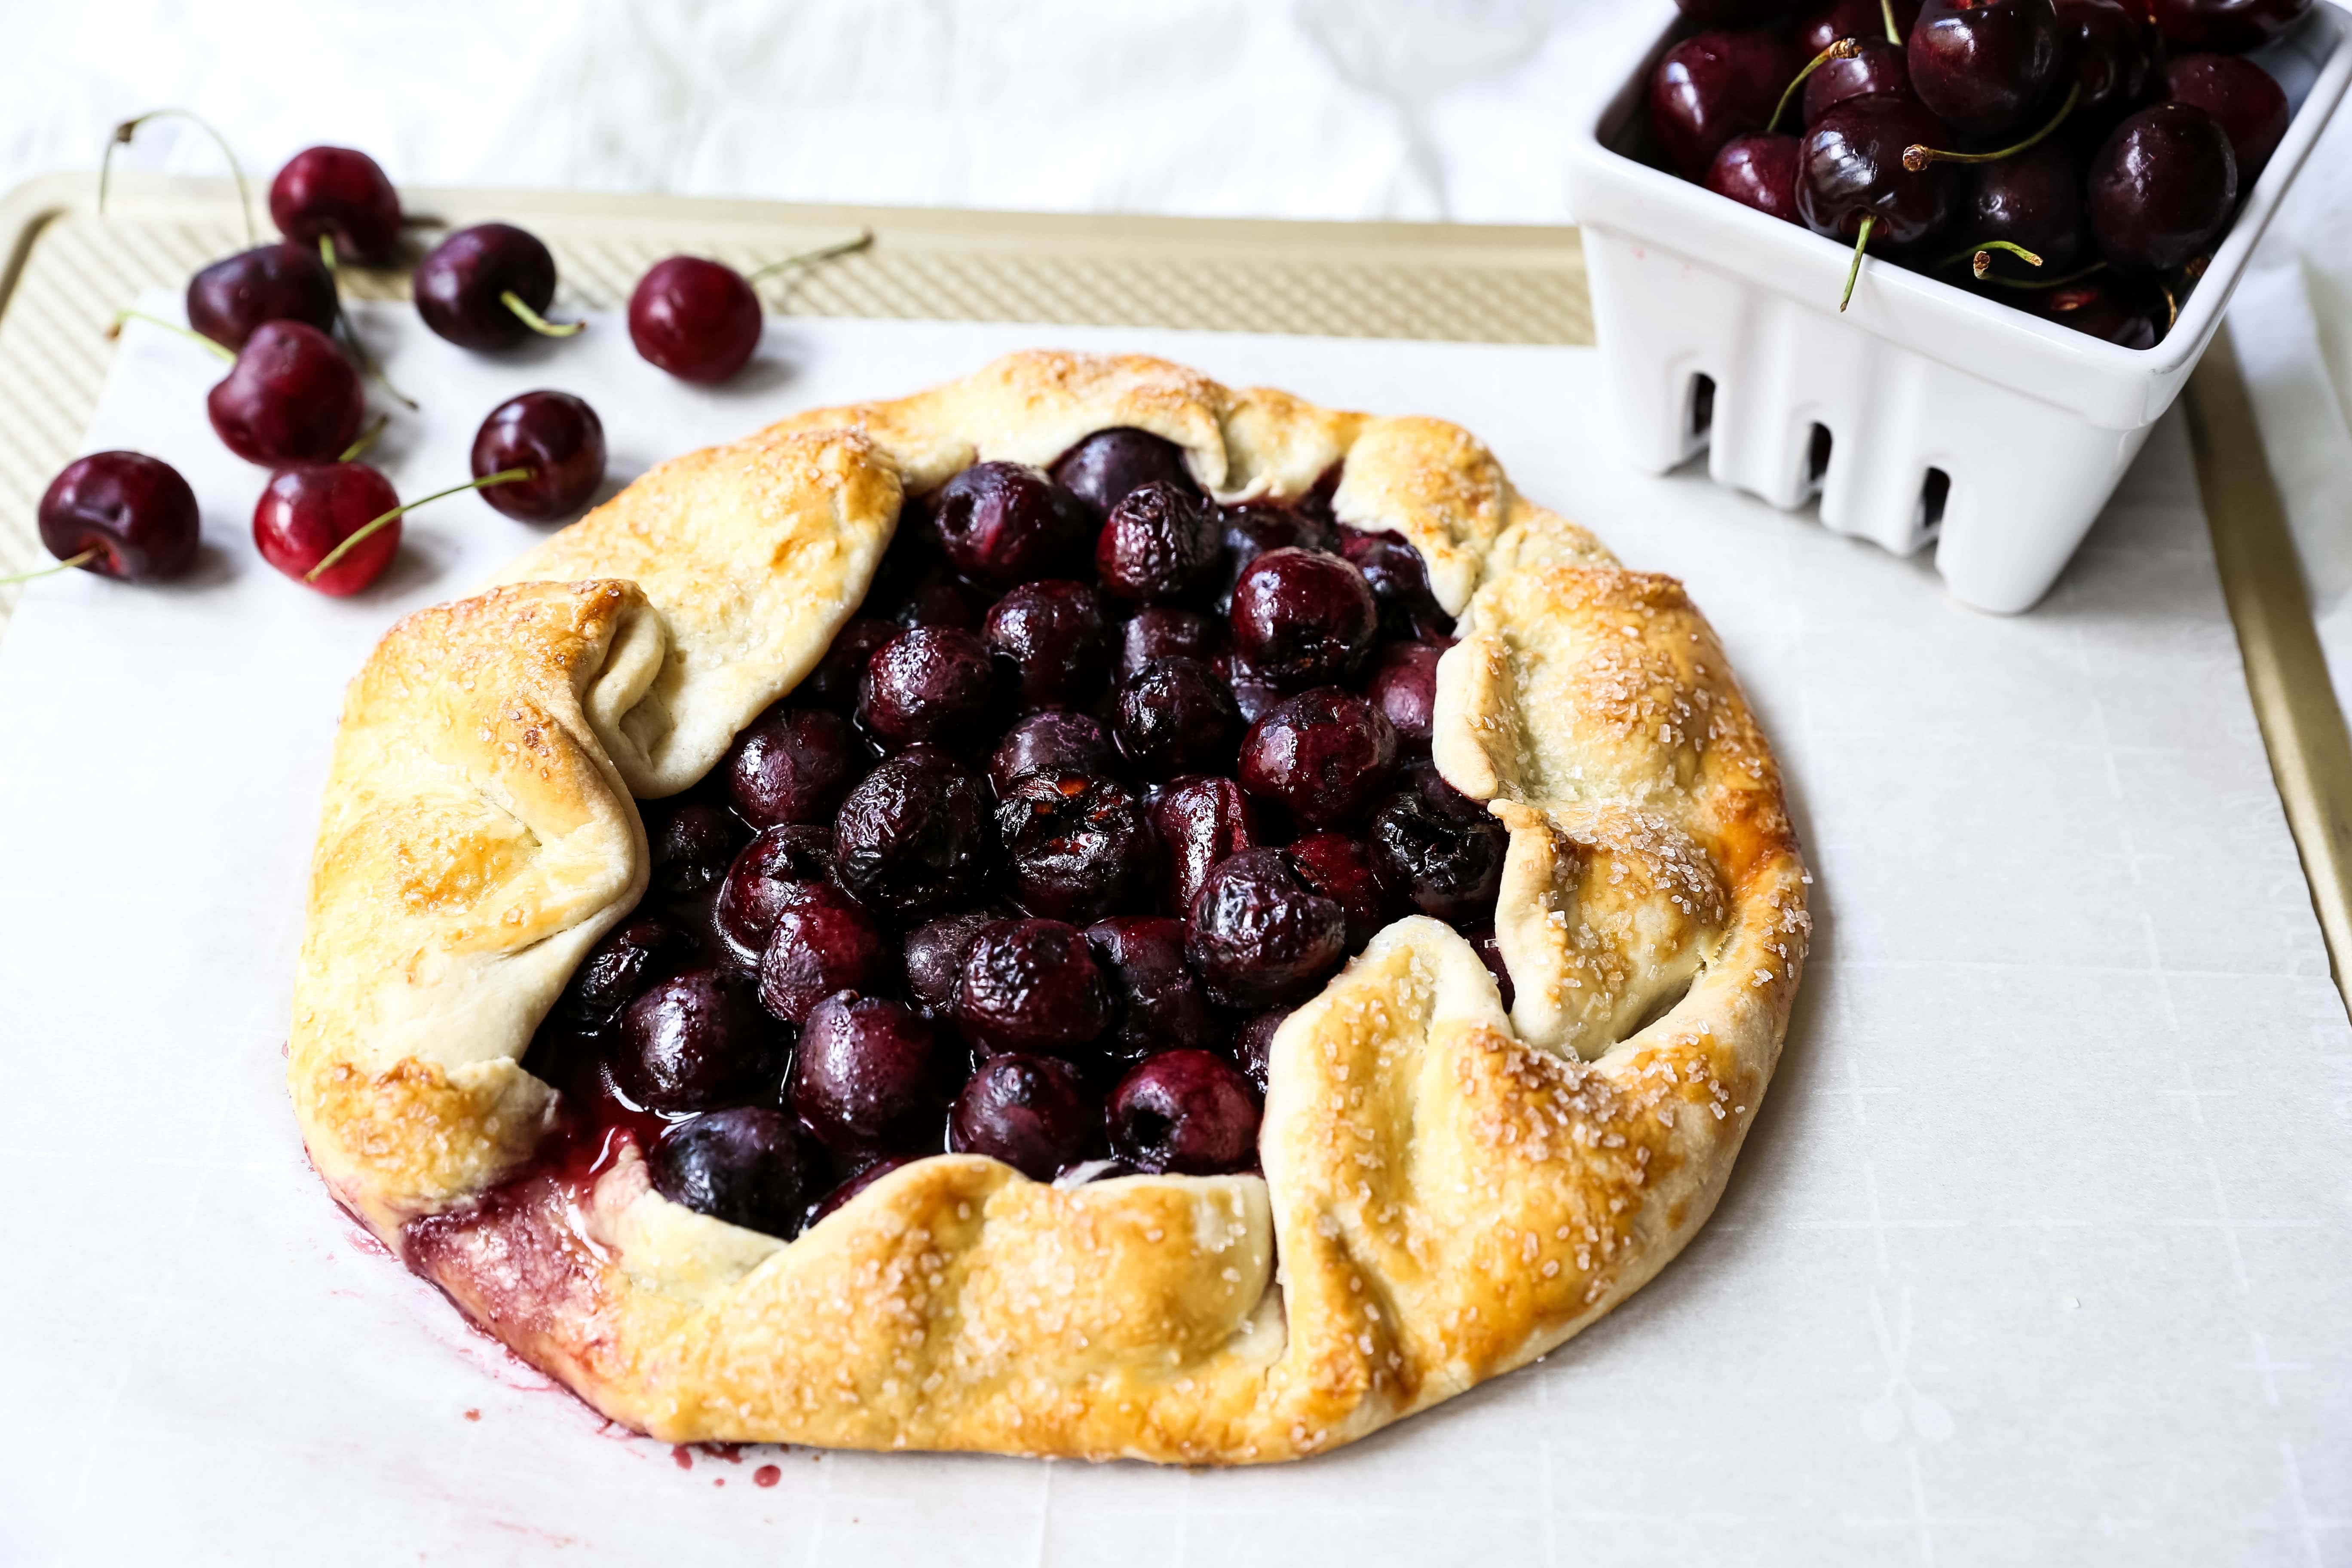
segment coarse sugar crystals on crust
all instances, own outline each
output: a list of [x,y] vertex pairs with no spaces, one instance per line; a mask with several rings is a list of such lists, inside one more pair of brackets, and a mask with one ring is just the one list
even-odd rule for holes
[[[1673,579],[1624,569],[1587,531],[1522,497],[1474,435],[1433,420],[1336,412],[1149,358],[1035,352],[908,398],[804,413],[745,440],[667,463],[514,564],[492,589],[395,626],[351,689],[321,816],[289,1069],[298,1121],[331,1190],[473,1319],[611,1417],[668,1441],[769,1441],[1239,1465],[1321,1453],[1521,1364],[1566,1340],[1654,1276],[1710,1213],[1773,1070],[1806,949],[1805,879],[1773,762],[1710,628]],[[1494,937],[1516,994],[1512,1010],[1465,938],[1420,915],[1395,921],[1274,1034],[1256,1174],[1041,1184],[979,1155],[939,1154],[895,1169],[789,1241],[687,1210],[655,1191],[633,1146],[583,1178],[542,1155],[554,1095],[520,1059],[576,963],[646,888],[648,848],[635,802],[694,785],[744,726],[807,675],[863,597],[907,496],[927,493],[977,459],[1047,463],[1090,434],[1139,427],[1175,444],[1202,488],[1226,503],[1328,495],[1339,521],[1411,542],[1462,639],[1439,660],[1432,754],[1448,782],[1494,812],[1509,834]]]

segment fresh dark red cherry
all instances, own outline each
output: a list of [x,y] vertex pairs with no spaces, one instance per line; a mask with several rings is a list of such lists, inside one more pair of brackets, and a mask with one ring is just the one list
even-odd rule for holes
[[1187,910],[1212,869],[1227,858],[1256,846],[1261,840],[1246,797],[1234,779],[1217,777],[1193,777],[1176,781],[1155,796],[1147,812],[1166,858],[1171,905],[1180,912]]
[[761,830],[739,852],[721,880],[712,912],[712,926],[736,963],[746,968],[757,968],[783,908],[804,897],[817,882],[820,868],[809,864],[813,845],[803,826],[783,825]]
[[1281,1008],[1260,1013],[1251,1017],[1237,1032],[1234,1041],[1235,1059],[1244,1075],[1261,1096],[1266,1094],[1270,1080],[1270,1057],[1275,1035],[1296,1009]]
[[681,254],[658,262],[641,278],[630,296],[626,320],[632,342],[642,358],[682,380],[707,384],[726,381],[740,370],[757,349],[765,323],[758,296],[742,274],[720,262]]
[[1293,690],[1345,680],[1369,654],[1378,628],[1378,605],[1362,573],[1342,558],[1289,547],[1262,553],[1243,572],[1234,588],[1227,623],[1234,650],[1262,679],[1281,689]]
[[1213,605],[1219,616],[1227,615],[1239,579],[1260,556],[1278,549],[1325,550],[1330,542],[1330,531],[1318,520],[1297,509],[1260,503],[1223,509],[1226,573],[1224,584]]
[[1474,928],[1463,933],[1496,983],[1501,1005],[1507,1013],[1515,1005],[1516,988],[1501,953],[1494,929],[1489,925]]
[[2062,26],[2073,38],[2074,79],[2081,88],[2074,112],[2093,121],[2112,121],[2146,101],[2155,64],[2154,39],[2145,19],[2120,0],[2052,0]]
[[2138,0],[2168,41],[2189,49],[2241,53],[2259,47],[2288,28],[2314,9],[2314,0]]
[[358,373],[325,332],[299,321],[278,319],[261,323],[252,331],[228,374],[207,393],[206,408],[214,429],[229,449],[248,461],[268,466],[331,460],[350,447],[361,430],[365,412],[364,391]]
[[885,1176],[919,1160],[919,1155],[902,1155],[878,1160],[866,1166],[855,1175],[838,1184],[811,1206],[802,1226],[803,1230],[812,1227],[850,1202]]
[[1339,904],[1345,918],[1347,950],[1359,952],[1389,920],[1393,901],[1380,866],[1367,843],[1338,833],[1318,831],[1296,840],[1284,850],[1293,869],[1310,890]]
[[79,563],[84,570],[133,583],[167,580],[184,573],[195,558],[200,534],[200,510],[192,489],[175,468],[155,458],[126,450],[108,450],[79,458],[62,469],[46,489],[36,512],[41,543],[60,562],[88,555]]
[[1916,244],[1942,227],[1948,209],[1946,166],[1933,162],[1916,173],[1904,167],[1903,153],[1911,145],[1948,146],[1948,130],[1921,103],[1903,99],[1874,97],[1850,100],[1832,109],[1806,132],[1798,193],[1799,213],[1814,232],[1852,244],[1860,237],[1864,221],[1872,223],[1869,245],[1882,248]]
[[1061,575],[1082,565],[1097,528],[1085,504],[1036,469],[1008,462],[982,462],[957,473],[932,499],[932,523],[949,563],[967,578],[1002,590],[1040,577]]
[[776,1027],[760,1010],[748,981],[731,970],[699,967],[656,982],[631,1003],[622,1015],[619,1049],[613,1065],[617,1084],[637,1105],[665,1113],[700,1110],[757,1092],[764,1082],[772,1093],[780,1062]]
[[973,744],[992,729],[999,706],[1000,689],[987,643],[975,634],[949,627],[916,626],[900,633],[872,654],[858,703],[858,721],[886,742],[895,745],[930,742],[959,746]]
[[1397,733],[1380,710],[1363,697],[1327,686],[1286,700],[1253,724],[1241,743],[1237,773],[1244,790],[1285,807],[1295,820],[1312,828],[1335,826],[1357,816],[1387,783],[1397,758]]
[[1181,449],[1167,440],[1134,427],[1118,427],[1094,434],[1055,461],[1049,471],[1054,481],[1079,499],[1098,518],[1105,517],[1132,491],[1147,484],[1161,481],[1197,497],[1198,489],[1184,465]]
[[2227,228],[2240,190],[2236,163],[2227,132],[2209,112],[2186,103],[2164,103],[2137,112],[2118,126],[2093,160],[2088,182],[2090,228],[2102,256],[2112,265],[2126,271],[2168,272],[2207,252]]
[[348,539],[401,504],[390,480],[372,466],[356,462],[307,463],[273,472],[257,503],[252,524],[254,542],[263,559],[286,575],[331,596],[350,596],[375,582],[398,552],[402,521],[396,518],[369,534],[314,579],[309,574]]
[[1393,643],[1383,649],[1367,694],[1373,706],[1387,719],[1397,735],[1399,756],[1426,757],[1433,734],[1437,667],[1446,645],[1426,642]]
[[987,786],[963,764],[935,748],[921,745],[887,760],[851,789],[835,822],[834,876],[854,897],[901,918],[926,916],[951,905],[975,903],[983,890],[995,851]]
[[1013,893],[1023,908],[1033,914],[1077,922],[1090,921],[1143,902],[1157,855],[1142,806],[1119,785],[1082,773],[1056,769],[1028,772],[1004,788],[995,814],[997,835],[1004,851]]
[[2071,271],[2088,258],[2091,241],[2080,159],[2071,147],[2053,138],[2021,154],[1969,169],[1960,176],[1968,190],[1954,237],[1977,244],[2003,239],[2042,257],[2041,269],[2003,265],[2004,275],[2053,277]]
[[1452,620],[1436,602],[1421,553],[1413,546],[1391,533],[1342,530],[1341,552],[1347,561],[1357,567],[1372,594],[1378,612],[1379,636],[1391,638],[1408,638],[1451,632]]
[[625,1005],[653,983],[686,967],[692,961],[693,944],[681,931],[658,917],[642,916],[629,921],[603,937],[575,971],[559,1003],[559,1012],[576,1027],[596,1031],[609,1026]]
[[476,479],[520,468],[530,470],[530,478],[484,489],[483,500],[504,515],[530,522],[550,521],[569,517],[583,508],[604,479],[608,453],[600,418],[583,399],[561,391],[539,390],[520,395],[493,409],[478,431],[471,451],[470,468]]
[[1651,123],[1672,168],[1689,180],[1701,179],[1721,147],[1734,136],[1764,129],[1799,64],[1777,37],[1763,31],[1707,31],[1677,43],[1664,54],[1653,74],[1647,92]]
[[1062,1170],[1085,1160],[1099,1146],[1103,1110],[1068,1063],[1049,1056],[1016,1053],[998,1055],[982,1062],[952,1106],[949,1121],[949,1143],[952,1151],[996,1158],[1038,1182],[1051,1181]]
[[824,997],[808,1013],[786,1085],[787,1101],[828,1148],[845,1154],[904,1149],[938,1138],[939,1120],[946,1105],[936,1031],[930,1021],[901,1003],[843,993]]
[[819,709],[784,707],[772,710],[740,732],[722,764],[730,800],[744,819],[759,828],[784,823],[830,823],[850,784],[863,770],[856,741],[847,724],[836,714]]
[[1107,1110],[1113,1152],[1146,1173],[1209,1176],[1247,1169],[1255,1164],[1260,1113],[1256,1097],[1239,1071],[1223,1057],[1199,1049],[1176,1049],[1152,1056],[1133,1068],[1113,1091]]
[[759,1001],[771,1016],[787,1022],[802,1023],[821,1000],[835,992],[872,990],[886,975],[888,948],[872,918],[843,893],[824,883],[801,884],[804,892],[780,910],[760,964]]
[[1064,770],[1088,776],[1098,776],[1112,764],[1112,747],[1100,723],[1088,715],[1060,710],[1047,710],[1024,717],[1008,731],[992,755],[989,766],[990,777],[1001,798],[1022,775],[1039,770]]
[[692,1210],[745,1228],[787,1239],[798,1233],[814,1162],[792,1117],[767,1106],[742,1106],[706,1112],[671,1126],[656,1142],[648,1161],[651,1184],[665,1197]]
[[2105,275],[2050,289],[2034,296],[2042,313],[2050,321],[2135,351],[2153,347],[2162,337],[2162,328],[2156,313],[2162,304],[2139,298],[2140,291],[2115,275]]
[[320,145],[298,153],[275,174],[268,201],[272,221],[288,238],[315,255],[320,237],[331,238],[339,260],[375,267],[395,260],[404,217],[397,192],[374,159],[356,150]]
[[1212,663],[1224,648],[1224,621],[1188,610],[1147,607],[1121,625],[1116,678],[1123,681],[1156,659],[1181,656]]
[[2284,136],[2291,118],[2289,101],[2276,80],[2254,62],[2232,56],[2206,53],[2179,56],[2167,64],[2165,80],[2168,99],[2204,110],[2221,124],[2230,140],[2238,167],[2239,191],[2251,189]]
[[1193,658],[1166,657],[1120,683],[1113,701],[1112,731],[1117,748],[1129,765],[1148,779],[1166,779],[1181,773],[1221,770],[1230,765],[1243,724],[1229,688],[1208,665]]
[[966,1037],[989,1052],[1028,1051],[1066,1056],[1088,1047],[1101,1036],[1109,1020],[1108,989],[1082,933],[1074,925],[1053,920],[1013,920],[989,926],[977,936],[966,958],[957,994],[955,1017]]
[[256,328],[267,321],[295,320],[331,335],[340,310],[335,281],[314,249],[289,241],[250,248],[211,264],[193,275],[186,290],[185,310],[192,329],[233,351],[242,348]]
[[899,634],[901,627],[885,619],[862,616],[849,621],[835,637],[823,659],[793,694],[795,700],[845,713],[854,709],[874,651]]
[[1281,850],[1256,847],[1228,858],[1213,868],[1189,906],[1187,956],[1219,1005],[1259,1008],[1297,1003],[1311,995],[1347,957],[1345,912],[1338,903],[1308,889]]
[[909,994],[936,1016],[952,1012],[964,963],[980,934],[1001,917],[982,911],[943,916],[919,926],[906,938],[902,961]]
[[2075,37],[2061,23],[2052,0],[1927,0],[1906,40],[1911,89],[1931,112],[1962,136],[1979,139],[2010,137],[2038,126],[2056,110],[2073,78]]
[[[1796,37],[1801,58],[1809,60],[1839,40],[1850,37],[1882,41],[1887,37],[1880,0],[1833,0],[1831,4],[1808,12],[1799,25]],[[1920,0],[1894,0],[1893,9],[1898,34],[1906,38],[1917,21]]]
[[651,803],[643,807],[651,859],[651,887],[663,896],[676,898],[701,893],[719,884],[750,837],[740,819],[721,806],[691,801],[661,809]]
[[493,222],[459,230],[447,237],[418,264],[411,282],[418,313],[432,331],[462,347],[483,352],[511,348],[530,339],[533,333],[565,336],[581,330],[576,322],[557,328],[544,320],[556,289],[557,274],[553,257],[537,237],[516,226]]
[[1103,689],[1110,663],[1108,625],[1099,598],[1092,587],[1072,580],[1048,579],[1016,585],[991,607],[982,624],[982,637],[992,651],[1015,671],[1021,705],[1034,707],[1078,701]]
[[1223,525],[1213,508],[1190,488],[1158,479],[1131,490],[1112,508],[1096,542],[1095,565],[1106,590],[1120,599],[1147,604],[1165,604],[1192,596],[1212,585],[1223,559]]
[[1134,1061],[1161,1049],[1210,1047],[1216,1030],[1204,991],[1185,958],[1186,928],[1181,921],[1163,916],[1129,916],[1097,921],[1084,933],[1110,987],[1113,1007],[1112,1053],[1119,1060]]
[[1755,132],[1733,138],[1724,145],[1707,169],[1703,182],[1706,188],[1771,216],[1801,226],[1803,221],[1797,206],[1796,185],[1801,161],[1801,142],[1794,135]]
[[1508,844],[1507,831],[1484,806],[1454,791],[1433,768],[1420,770],[1412,784],[1395,795],[1374,814],[1370,836],[1375,862],[1386,885],[1401,893],[1421,913],[1449,921],[1490,918]]
[[1870,95],[1911,97],[1906,49],[1880,37],[1852,40],[1848,53],[1830,57],[1807,77],[1801,101],[1800,124],[1810,125],[1839,103]]

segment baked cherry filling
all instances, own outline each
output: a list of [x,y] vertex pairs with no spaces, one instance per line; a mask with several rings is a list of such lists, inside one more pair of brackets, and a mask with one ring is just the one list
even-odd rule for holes
[[697,1211],[787,1238],[913,1158],[949,1150],[994,1156],[1037,1180],[1253,1170],[1274,1033],[1389,921],[1419,911],[1454,923],[1500,973],[1491,931],[1505,829],[1427,766],[1437,664],[1452,636],[1418,552],[1398,537],[1343,528],[1330,516],[1330,482],[1293,504],[1220,507],[1201,492],[1174,446],[1139,430],[1094,435],[1045,469],[990,461],[908,502],[865,604],[799,688],[748,726],[708,779],[678,798],[642,803],[653,871],[644,903],[584,956],[525,1063],[564,1093],[559,1179],[590,1180],[634,1142],[658,1192]]

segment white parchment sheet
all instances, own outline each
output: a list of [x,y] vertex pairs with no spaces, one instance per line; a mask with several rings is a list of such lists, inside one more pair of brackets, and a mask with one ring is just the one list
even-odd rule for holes
[[1718,1215],[1676,1263],[1615,1315],[1546,1361],[1349,1449],[1302,1466],[1235,1473],[759,1449],[682,1454],[613,1429],[464,1326],[447,1305],[355,1236],[304,1163],[281,1086],[281,1046],[318,793],[342,685],[398,613],[463,591],[540,533],[463,496],[415,514],[394,571],[356,601],[310,595],[257,561],[248,522],[263,476],[218,447],[201,410],[215,361],[150,328],[129,331],[88,444],[145,448],[180,466],[204,502],[207,548],[190,583],[140,591],[74,573],[35,585],[0,656],[0,1547],[4,1563],[724,1562],[1054,1564],[2352,1563],[2352,1042],[2248,704],[2178,423],[2167,423],[2051,601],[2030,616],[1996,620],[1950,604],[1931,573],[1684,477],[1649,481],[1618,468],[1589,352],[1045,328],[780,320],[738,385],[688,390],[635,359],[617,320],[506,359],[466,355],[384,308],[366,323],[425,414],[398,420],[379,454],[404,496],[459,481],[482,413],[530,386],[580,392],[604,417],[615,479],[809,404],[910,390],[1018,345],[1129,346],[1339,405],[1447,416],[1482,434],[1526,491],[1596,529],[1631,564],[1680,574],[1717,626],[1781,758],[1813,871],[1818,937],[1781,1068]]

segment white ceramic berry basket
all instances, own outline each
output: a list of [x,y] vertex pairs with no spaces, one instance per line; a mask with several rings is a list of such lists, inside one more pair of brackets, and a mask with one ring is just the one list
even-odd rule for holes
[[2351,16],[2325,0],[2294,30],[2252,57],[2282,82],[2295,110],[2287,133],[2171,331],[2151,350],[2126,350],[1875,258],[1864,266],[1849,310],[1836,309],[1851,248],[1741,205],[1627,155],[1650,72],[1678,30],[1662,29],[1576,139],[1569,168],[1571,202],[1583,232],[1599,346],[1631,462],[1660,474],[1706,450],[1710,477],[1790,510],[1819,493],[1823,524],[1904,555],[1935,543],[1935,563],[1956,598],[1986,611],[2022,612],[2046,593],[2210,341],[2254,245],[2352,79]]

